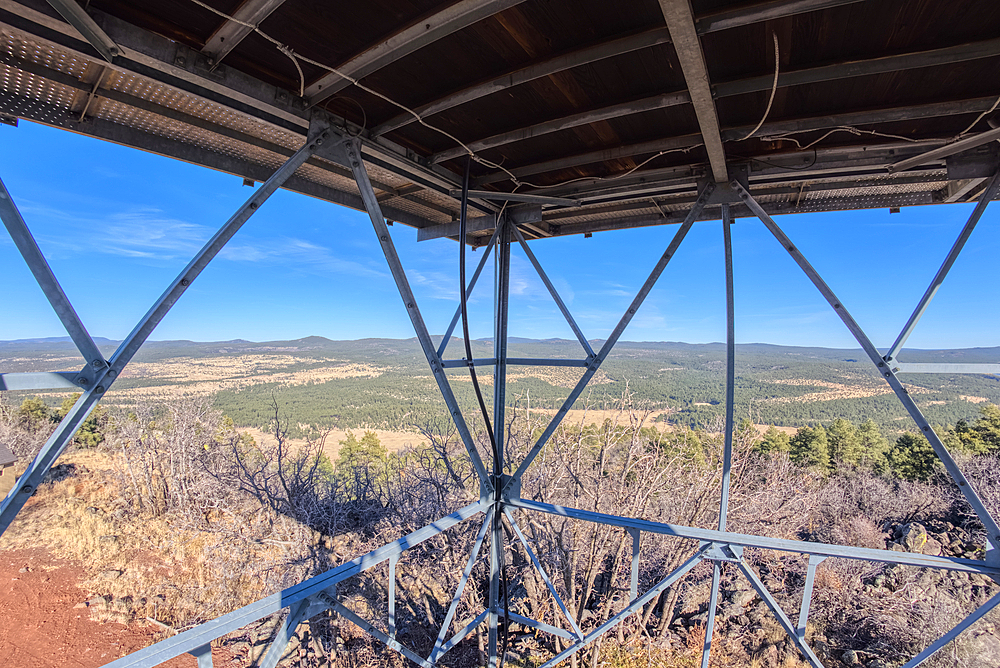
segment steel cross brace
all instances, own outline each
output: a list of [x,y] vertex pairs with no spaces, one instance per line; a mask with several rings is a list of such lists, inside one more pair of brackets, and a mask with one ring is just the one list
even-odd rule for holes
[[702,190],[699,196],[662,256],[656,264],[630,305],[599,351],[591,358],[586,370],[556,413],[504,488],[504,496],[508,496],[512,481],[518,482],[556,430],[612,350],[657,281],[707,203],[709,197],[716,187],[710,182]]
[[233,215],[216,233],[180,273],[121,344],[109,360],[105,363],[86,333],[44,261],[5,188],[0,199],[0,211],[20,250],[61,318],[75,340],[90,363],[93,375],[83,393],[57,427],[0,505],[0,535],[7,530],[16,515],[44,479],[53,464],[97,403],[160,322],[190,285],[250,217],[317,149],[330,135],[329,123],[325,116],[314,115],[306,143],[289,158]]
[[486,498],[494,491],[491,480],[445,373],[441,358],[434,346],[431,337],[424,321],[389,232],[387,224],[362,159],[360,139],[341,136],[339,141],[333,142],[323,150],[337,162],[346,165],[351,169],[394,280],[425,356],[479,479],[482,499]]
[[[861,346],[929,442],[986,529],[989,544],[987,558],[996,564],[1000,558],[1000,552],[996,549],[1000,544],[1000,528],[941,440],[893,371],[846,308],[814,268],[774,221],[753,198],[743,185],[734,179],[730,184],[753,214],[759,218],[799,266],[835,311]],[[997,185],[998,177],[994,177],[993,186]],[[980,205],[985,208],[985,201]]]

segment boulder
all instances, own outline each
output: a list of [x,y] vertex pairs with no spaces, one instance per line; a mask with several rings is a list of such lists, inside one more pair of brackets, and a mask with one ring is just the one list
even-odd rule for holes
[[933,538],[928,538],[921,550],[924,555],[938,556],[942,556],[942,546],[940,542]]
[[858,654],[855,650],[847,650],[841,654],[841,660],[846,664],[850,666],[857,665],[861,664],[860,656]]
[[730,600],[734,606],[744,607],[758,597],[755,591],[751,589],[752,590],[746,590],[735,592]]
[[923,525],[917,522],[913,522],[903,526],[900,535],[899,543],[909,552],[921,552],[928,539],[927,531]]

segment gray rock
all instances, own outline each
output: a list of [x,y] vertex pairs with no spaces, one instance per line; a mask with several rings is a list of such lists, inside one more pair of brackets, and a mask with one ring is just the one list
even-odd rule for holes
[[933,538],[928,538],[921,551],[924,555],[941,556],[942,554],[942,546],[940,542]]
[[770,613],[770,612],[766,604],[762,601],[748,612],[747,615],[752,623],[756,623]]
[[904,526],[900,533],[900,543],[908,552],[921,552],[928,539],[927,531],[923,525],[919,523],[914,522]]
[[757,598],[756,592],[752,590],[745,590],[743,591],[735,592],[731,599],[734,606],[744,607]]
[[731,603],[718,607],[717,616],[721,619],[728,619],[743,614],[743,607]]
[[845,664],[850,665],[860,665],[861,663],[860,657],[855,650],[847,650],[841,654],[841,659]]
[[883,659],[879,658],[874,658],[867,664],[867,668],[889,668],[889,664],[884,661]]

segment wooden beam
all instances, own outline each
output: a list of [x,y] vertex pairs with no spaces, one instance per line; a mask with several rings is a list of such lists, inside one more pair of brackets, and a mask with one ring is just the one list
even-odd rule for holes
[[689,0],[659,0],[660,7],[670,32],[673,43],[699,124],[708,155],[712,174],[716,182],[723,183],[728,180],[725,154],[722,144],[718,117],[711,91],[709,75],[700,42],[696,30]]
[[[687,92],[678,92],[658,95],[559,118],[471,142],[466,145],[474,152],[496,147],[571,128],[616,118],[684,104],[691,102]],[[431,156],[428,161],[434,164],[465,155],[465,148],[457,147]]]
[[[355,79],[360,79],[438,40],[516,5],[525,0],[460,0],[435,14],[423,18],[375,45],[336,68],[340,72]],[[330,72],[306,87],[306,95],[310,105],[315,105],[351,85],[351,81],[339,75]]]
[[[894,72],[955,63],[984,58],[1000,56],[1000,38],[941,48],[862,60],[846,61],[824,66],[779,73],[778,87],[802,85],[855,77]],[[765,75],[716,84],[712,87],[716,98],[770,90],[773,83],[773,73]]]
[[215,31],[202,48],[202,52],[208,56],[211,67],[214,70],[228,54],[236,48],[240,42],[254,30],[239,22],[247,23],[257,26],[274,11],[283,4],[286,0],[247,0],[236,9],[231,16],[241,22],[227,20]]
[[772,1],[731,9],[727,9],[700,17],[695,25],[699,35],[785,17],[864,1],[865,0],[770,0]]
[[[764,124],[754,136],[763,137],[791,132],[803,132],[828,129],[843,125],[847,126],[864,125],[975,113],[980,113],[990,108],[995,101],[994,97],[921,105],[877,109],[825,116],[779,121]],[[610,148],[509,169],[518,179],[546,172],[561,170],[588,164],[645,155],[661,151],[698,146],[701,142],[699,135],[685,135],[654,140],[632,145]],[[475,180],[476,186],[501,182],[511,178],[506,172],[495,172]],[[729,128],[720,134],[724,140],[738,139],[746,135],[752,126]]]
[[[519,179],[542,173],[593,163],[630,158],[634,156],[699,146],[703,142],[700,134],[691,134],[682,136],[664,138],[630,145],[608,148],[568,157],[562,157],[509,170]],[[507,172],[496,172],[475,180],[476,186],[500,182],[511,179]]]
[[[476,84],[415,108],[416,112],[424,118],[509,88],[582,65],[669,42],[669,32],[665,27],[647,31],[561,54],[505,73],[487,81]],[[416,121],[411,114],[403,113],[374,128],[371,135],[378,136],[398,129]]]
[[[825,81],[932,66],[1000,55],[1000,38],[979,42],[937,49],[864,60],[851,61],[780,74],[778,87],[807,84]],[[691,102],[686,93],[674,93],[613,105],[600,109],[572,115],[467,143],[468,147],[475,152],[582,125]],[[771,89],[774,75],[765,75],[719,84],[713,87],[715,97],[725,97]],[[433,155],[428,159],[433,165],[465,154],[465,149],[455,148]]]

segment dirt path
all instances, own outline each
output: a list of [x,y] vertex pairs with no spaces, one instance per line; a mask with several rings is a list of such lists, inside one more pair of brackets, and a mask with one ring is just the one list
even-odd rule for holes
[[[94,622],[86,606],[87,594],[77,586],[85,574],[80,564],[54,558],[44,548],[0,551],[0,666],[15,668],[95,668],[151,644],[156,633],[153,627]],[[161,665],[171,668],[195,668],[197,663],[193,656],[182,656]],[[213,649],[214,666],[229,666],[233,658],[223,650]]]

